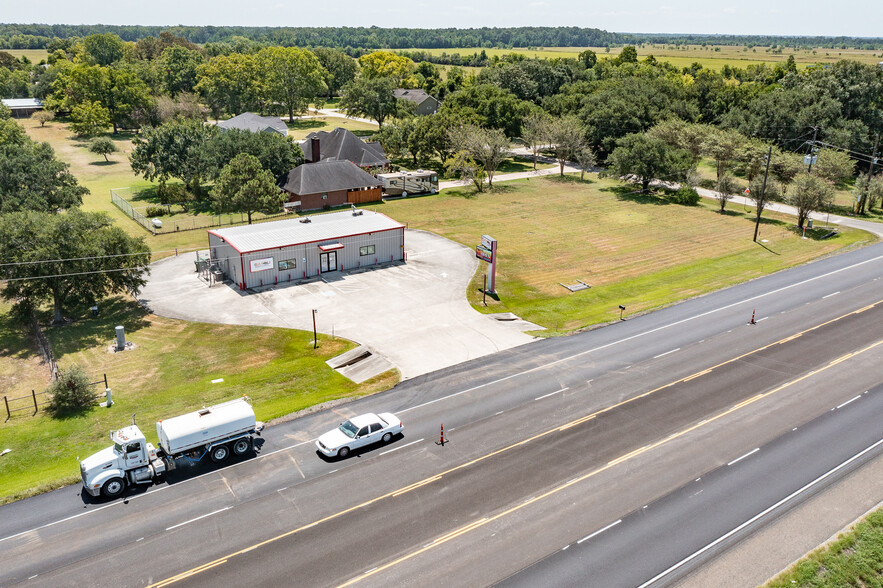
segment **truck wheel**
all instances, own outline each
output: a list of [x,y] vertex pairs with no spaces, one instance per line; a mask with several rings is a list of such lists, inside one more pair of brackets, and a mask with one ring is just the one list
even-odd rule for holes
[[225,445],[219,445],[212,448],[211,453],[211,457],[212,461],[217,462],[221,462],[227,459],[229,455],[229,448]]
[[390,442],[392,438],[392,434],[388,432],[383,435],[382,439],[382,443],[386,444]]
[[349,455],[350,451],[351,450],[347,447],[341,447],[338,451],[337,455],[341,458],[345,458]]
[[249,451],[251,445],[249,439],[240,439],[233,443],[232,448],[233,453],[238,456],[242,456]]
[[110,479],[103,484],[101,491],[102,495],[107,498],[112,499],[120,496],[125,488],[125,481],[121,478],[116,477]]

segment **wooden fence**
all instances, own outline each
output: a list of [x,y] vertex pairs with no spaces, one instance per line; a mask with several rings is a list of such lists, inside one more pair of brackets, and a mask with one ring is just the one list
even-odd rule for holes
[[[37,393],[33,389],[31,395],[16,397],[3,396],[4,404],[7,416],[4,422],[8,422],[12,417],[14,413],[25,411],[31,412],[28,416],[34,416],[47,405],[51,402],[51,397],[49,393],[45,391]],[[104,384],[104,390],[108,388],[107,376],[103,373],[103,379],[94,382],[90,382],[89,385]],[[106,394],[103,392],[94,396],[96,401],[106,398]]]

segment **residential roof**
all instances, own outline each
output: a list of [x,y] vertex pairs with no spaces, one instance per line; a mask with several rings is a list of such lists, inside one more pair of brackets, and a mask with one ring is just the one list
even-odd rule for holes
[[395,89],[393,93],[395,97],[409,100],[414,102],[420,104],[429,98],[434,98],[422,89],[406,89],[398,88],[400,89]]
[[361,167],[380,167],[388,165],[389,161],[382,146],[376,142],[365,142],[351,132],[343,128],[339,127],[330,132],[323,131],[311,132],[300,144],[306,161],[315,161],[312,152],[312,138],[318,138],[320,143],[320,154],[319,161],[334,160],[348,160]]
[[303,218],[297,218],[211,230],[210,233],[222,238],[241,253],[245,253],[300,244],[336,240],[346,236],[403,228],[405,226],[381,213],[360,209],[355,216],[351,210],[309,216],[310,222],[301,222]]
[[11,109],[36,108],[42,108],[43,104],[41,100],[34,98],[11,98],[9,99],[2,99],[3,104]]
[[327,160],[322,162],[302,164],[277,179],[277,185],[284,190],[296,195],[316,194],[342,190],[381,186],[382,182],[370,175],[348,160],[341,161]]
[[217,127],[224,129],[236,129],[245,130],[253,132],[261,132],[274,131],[286,137],[288,133],[288,129],[285,123],[279,117],[263,117],[250,112],[246,112],[224,121],[218,122]]

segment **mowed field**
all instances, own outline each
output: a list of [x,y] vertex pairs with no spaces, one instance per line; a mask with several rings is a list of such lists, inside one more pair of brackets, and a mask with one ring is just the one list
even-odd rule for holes
[[[801,239],[794,229],[794,218],[769,216],[759,230],[762,243],[753,243],[753,209],[740,206],[720,215],[711,200],[695,207],[676,206],[659,197],[636,194],[631,186],[589,175],[584,183],[576,177],[535,178],[499,184],[492,193],[476,194],[469,189],[445,190],[437,196],[388,202],[378,209],[413,228],[431,230],[473,248],[484,233],[498,239],[499,253],[497,285],[500,301],[488,299],[487,312],[509,311],[547,328],[545,336],[618,319],[620,304],[627,306],[627,314],[645,311],[738,283],[848,247],[870,242],[874,238],[863,232],[848,230],[829,240]],[[481,273],[487,270],[482,265],[468,292],[469,300],[481,311]],[[570,292],[561,284],[575,284],[578,279],[593,286],[588,290]]]
[[[781,53],[773,53],[768,47],[720,46],[703,46],[697,45],[676,47],[672,45],[645,44],[636,47],[639,58],[646,58],[649,54],[661,61],[667,61],[678,67],[687,67],[696,61],[713,70],[718,70],[726,65],[743,68],[753,64],[764,63],[774,64],[784,62],[793,54],[797,64],[805,66],[818,63],[833,63],[842,59],[852,59],[864,63],[875,64],[883,60],[883,52],[863,50],[818,48],[814,50],[799,50],[783,49]],[[575,58],[584,50],[591,49],[601,58],[613,58],[619,55],[621,48],[613,48],[608,52],[602,47],[551,47],[531,49],[521,48],[505,49],[493,48],[484,50],[489,57],[500,57],[512,53],[517,53],[530,58],[550,59],[555,58]],[[402,51],[422,51],[434,55],[458,53],[464,56],[482,52],[481,48],[423,49],[415,48]]]
[[33,63],[38,63],[48,57],[48,52],[44,49],[0,49],[0,51],[4,51],[18,58],[25,56]]

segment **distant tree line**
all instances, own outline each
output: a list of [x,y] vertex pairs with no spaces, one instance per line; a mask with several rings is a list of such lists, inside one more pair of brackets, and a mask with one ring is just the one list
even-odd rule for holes
[[0,24],[0,49],[48,49],[53,40],[81,38],[97,34],[113,33],[125,41],[134,42],[147,37],[156,37],[166,32],[197,44],[222,43],[235,44],[237,37],[266,46],[354,48],[369,50],[384,48],[398,49],[415,48],[459,48],[596,47],[648,43],[779,46],[802,48],[810,47],[876,49],[883,48],[883,38],[760,36],[736,35],[634,34],[613,33],[595,28],[560,27],[468,28],[421,29],[415,28],[344,27],[314,27],[159,26]]

